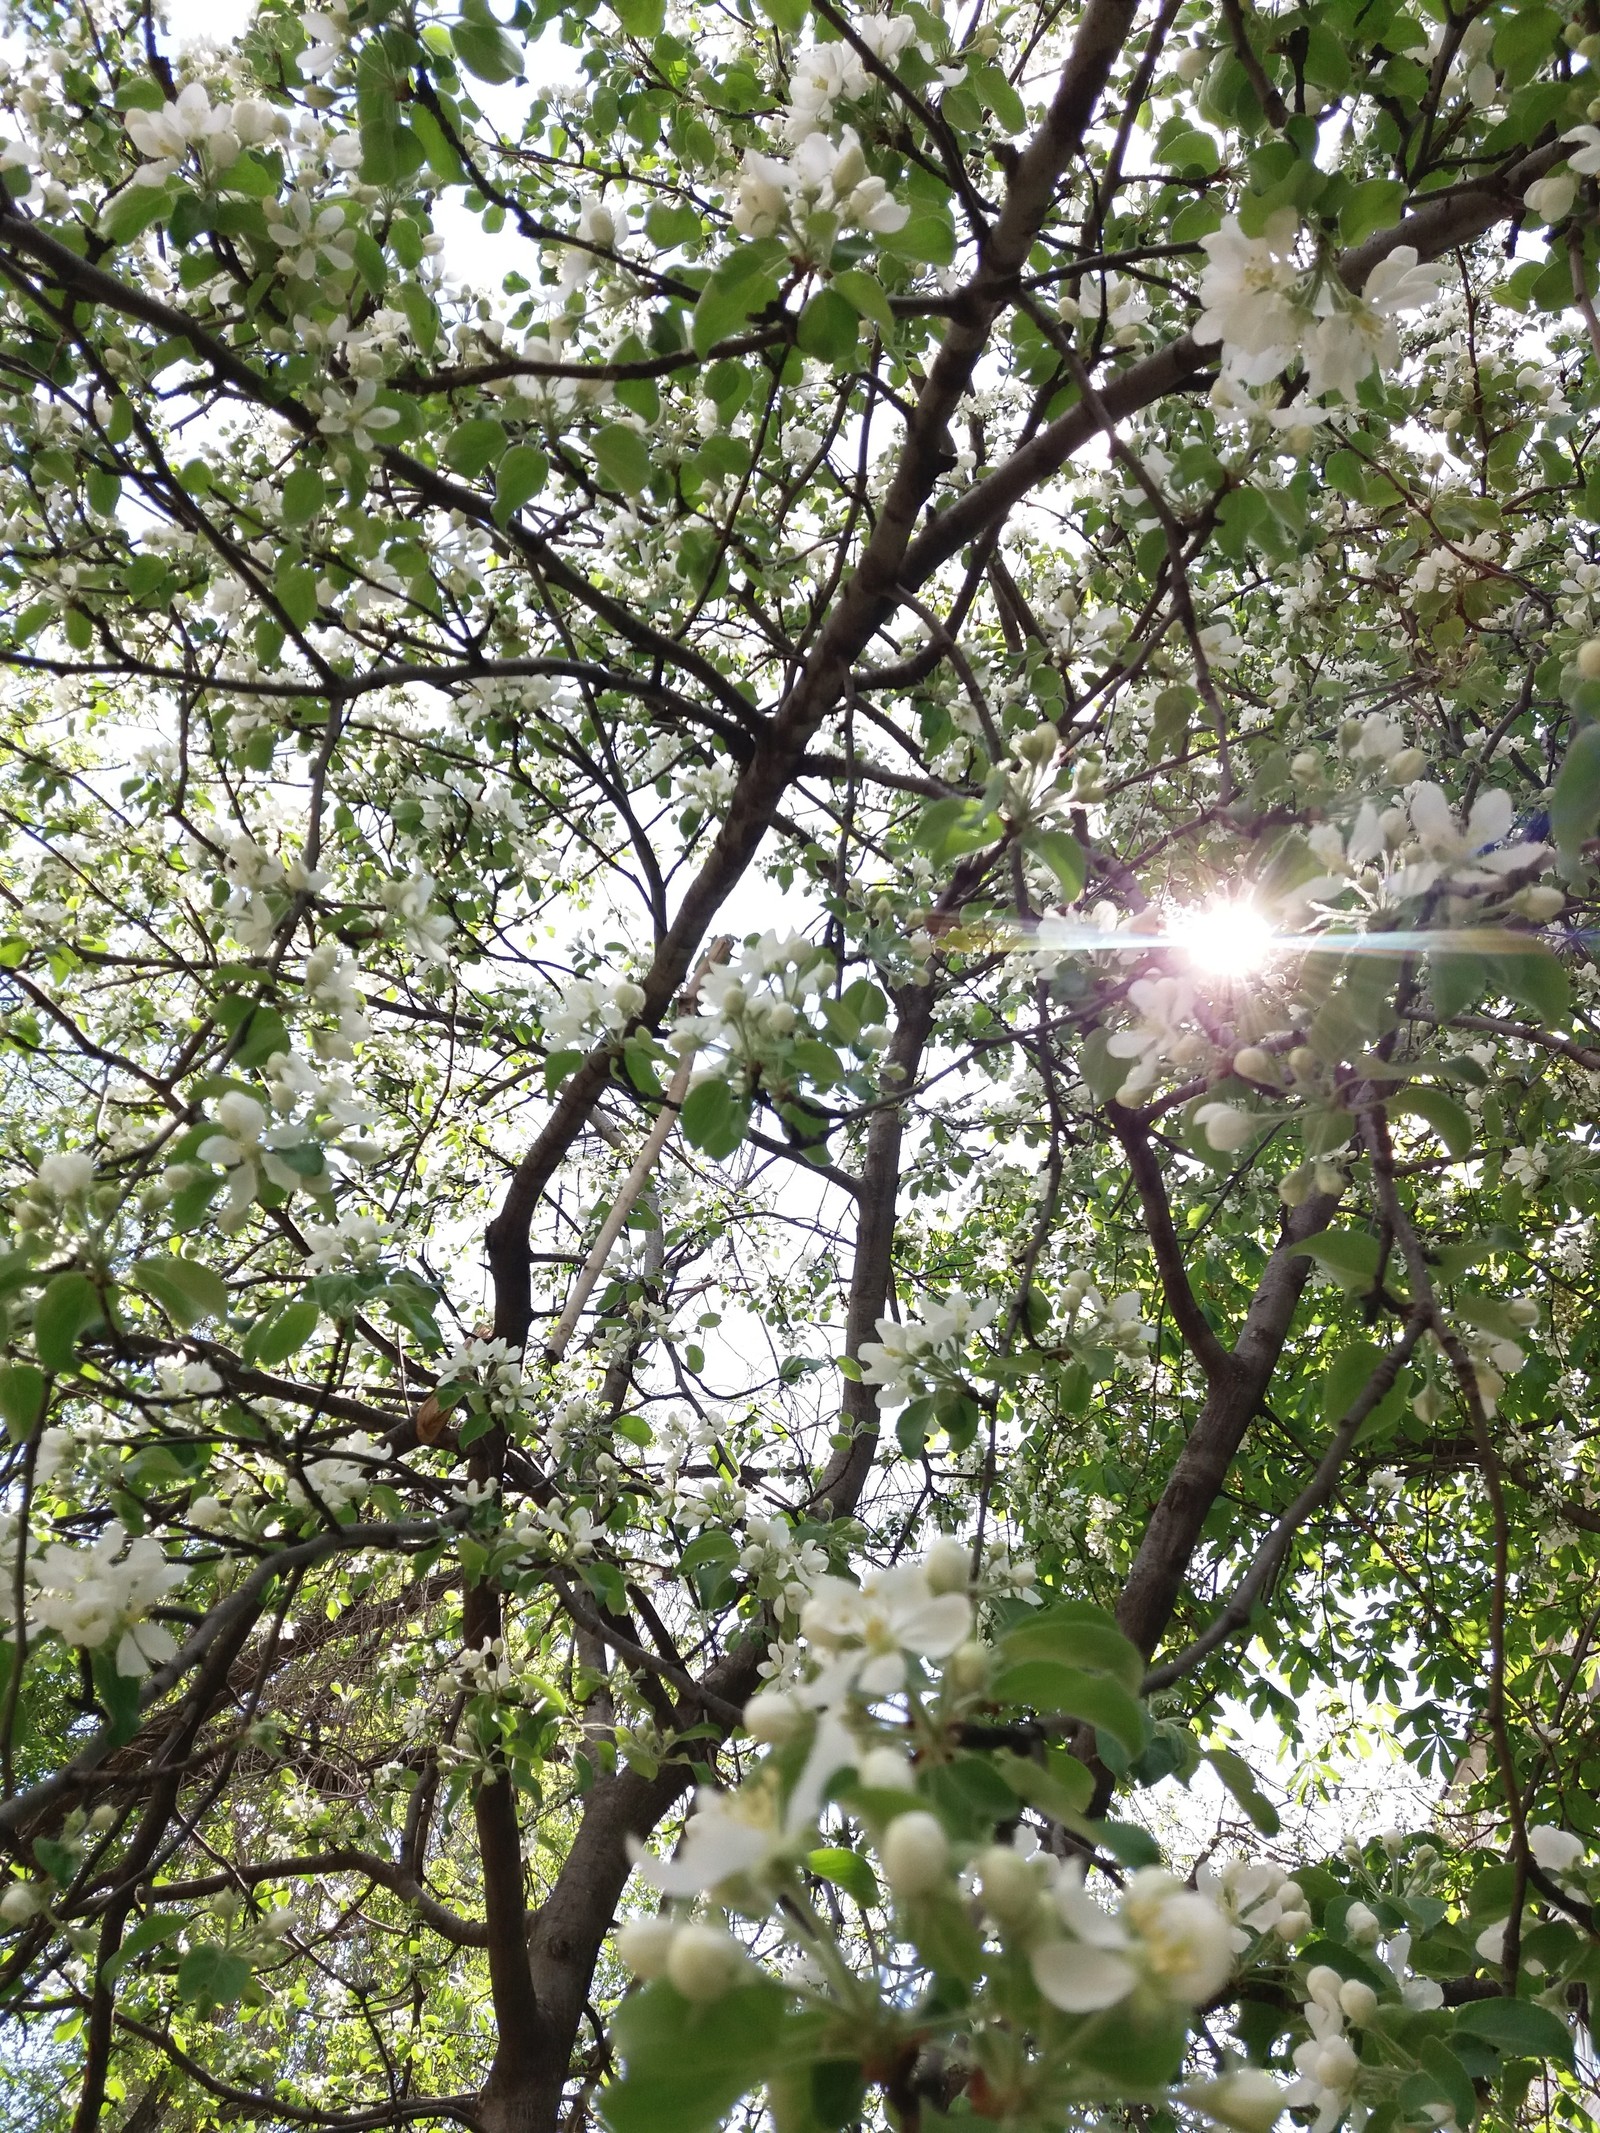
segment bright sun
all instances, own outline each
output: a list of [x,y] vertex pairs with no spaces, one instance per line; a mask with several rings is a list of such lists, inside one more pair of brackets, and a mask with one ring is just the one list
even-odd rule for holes
[[1196,968],[1217,976],[1242,977],[1262,968],[1273,954],[1275,935],[1267,919],[1248,902],[1216,898],[1206,904],[1173,910],[1166,917],[1166,932]]

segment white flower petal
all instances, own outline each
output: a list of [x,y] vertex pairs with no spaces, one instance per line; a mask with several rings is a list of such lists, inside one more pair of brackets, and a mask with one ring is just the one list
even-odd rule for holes
[[1070,2013],[1088,2013],[1112,2007],[1128,1996],[1138,1982],[1134,1966],[1117,1954],[1079,1942],[1060,1940],[1047,1942],[1033,1949],[1030,1960],[1035,1982],[1042,1996],[1058,2009]]

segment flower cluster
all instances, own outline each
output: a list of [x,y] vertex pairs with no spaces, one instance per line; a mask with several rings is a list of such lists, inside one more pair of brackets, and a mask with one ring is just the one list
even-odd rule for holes
[[1209,1057],[1211,1047],[1201,1031],[1192,1025],[1196,1006],[1195,989],[1187,979],[1172,977],[1136,979],[1129,988],[1128,1000],[1141,1019],[1132,1027],[1112,1033],[1105,1046],[1110,1057],[1134,1061],[1116,1092],[1119,1103],[1137,1103],[1155,1087],[1165,1065],[1191,1066]]
[[812,1035],[811,1003],[828,987],[835,965],[823,949],[800,934],[780,936],[769,930],[727,964],[714,966],[701,978],[696,1011],[676,1018],[667,1040],[679,1052],[689,1049],[722,1054],[724,1071],[731,1067],[735,1080],[781,1093],[795,1079],[792,1046]]
[[938,1385],[960,1383],[969,1336],[987,1327],[998,1313],[999,1300],[991,1298],[976,1302],[957,1290],[943,1302],[929,1305],[923,1318],[899,1322],[887,1317],[878,1319],[878,1340],[861,1343],[859,1354],[863,1382],[876,1388],[879,1406],[895,1406]]
[[1265,384],[1298,358],[1305,364],[1307,390],[1314,399],[1335,391],[1352,401],[1360,380],[1374,369],[1391,369],[1399,356],[1394,315],[1427,304],[1437,295],[1442,277],[1439,269],[1419,265],[1415,247],[1399,246],[1376,265],[1359,294],[1347,287],[1324,257],[1307,266],[1297,255],[1302,233],[1297,216],[1287,208],[1272,216],[1260,236],[1247,236],[1236,217],[1227,217],[1219,230],[1201,240],[1208,262],[1198,285],[1202,309],[1194,329],[1198,341],[1221,343],[1223,373],[1238,388]]
[[1360,2071],[1360,2055],[1344,2033],[1346,2020],[1358,2028],[1370,2022],[1378,2007],[1378,1996],[1371,1986],[1358,1979],[1345,1979],[1328,1965],[1314,1965],[1307,1974],[1303,2012],[1311,2035],[1296,2048],[1293,2056],[1298,2078],[1285,2092],[1285,2103],[1313,2111],[1312,2133],[1329,2133],[1347,2111]]
[[185,1579],[183,1566],[169,1562],[157,1540],[145,1535],[130,1540],[120,1522],[111,1521],[93,1544],[85,1548],[57,1542],[44,1549],[28,1568],[36,1590],[31,1616],[38,1628],[55,1632],[67,1644],[97,1650],[115,1643],[114,1662],[119,1673],[137,1678],[174,1657],[178,1646],[165,1626],[147,1619],[151,1609]]
[[302,1148],[309,1142],[306,1128],[297,1122],[273,1126],[266,1106],[242,1090],[228,1090],[217,1101],[214,1112],[215,1131],[195,1151],[201,1163],[221,1165],[227,1175],[228,1199],[219,1221],[224,1230],[238,1228],[261,1193],[264,1180],[286,1192],[313,1187],[319,1180],[286,1162],[283,1151]]
[[1234,1952],[1228,1918],[1213,1901],[1158,1868],[1141,1869],[1130,1878],[1114,1911],[1106,1909],[1087,1891],[1081,1862],[1064,1863],[1037,1851],[1029,1861],[1009,1847],[992,1846],[979,1865],[985,1904],[1003,1934],[1027,1941],[1032,1975],[1043,1997],[1065,2013],[1084,2014],[1111,2008],[1139,1993],[1197,2008],[1220,1991],[1233,1972]]
[[389,1449],[364,1432],[350,1432],[335,1441],[327,1451],[303,1463],[303,1480],[292,1475],[287,1488],[291,1501],[309,1508],[321,1507],[336,1514],[367,1495],[377,1468],[389,1462]]
[[[1433,783],[1414,783],[1403,800],[1380,811],[1371,800],[1363,801],[1348,831],[1328,821],[1307,832],[1307,845],[1324,872],[1297,885],[1293,899],[1304,910],[1353,886],[1373,908],[1414,901],[1442,885],[1456,898],[1475,900],[1506,893],[1510,876],[1527,876],[1547,870],[1555,855],[1548,844],[1517,838],[1513,801],[1504,790],[1490,787],[1479,794],[1460,822],[1445,793]],[[1554,916],[1565,901],[1559,889],[1530,881],[1511,894],[1511,909],[1537,922]]]
[[821,132],[808,133],[786,161],[752,150],[746,151],[732,215],[734,226],[744,237],[764,238],[786,229],[808,252],[823,233],[814,227],[827,217],[826,242],[819,247],[824,254],[839,227],[875,234],[892,234],[906,225],[910,209],[892,197],[884,180],[870,173],[861,144],[853,129],[846,127],[837,145]]
[[205,86],[192,82],[158,110],[133,109],[126,114],[125,125],[130,140],[142,159],[133,179],[137,185],[160,185],[179,170],[191,151],[198,151],[211,172],[225,172],[234,164],[245,147],[260,144],[287,130],[287,120],[269,103],[254,98],[213,107]]
[[486,1331],[469,1338],[447,1354],[439,1367],[439,1385],[467,1384],[491,1413],[504,1417],[518,1410],[526,1399],[526,1385],[521,1365],[509,1342],[503,1339],[490,1338]]
[[1085,1272],[1074,1270],[1064,1282],[1060,1294],[1061,1315],[1075,1344],[1090,1342],[1108,1347],[1121,1356],[1140,1355],[1154,1336],[1154,1327],[1142,1317],[1143,1300],[1136,1290],[1123,1291],[1107,1300]]
[[564,989],[557,1005],[543,1017],[546,1039],[553,1048],[571,1048],[591,1041],[597,1035],[612,1037],[621,1035],[646,1004],[644,990],[631,979],[624,978],[609,982],[594,978],[576,979]]

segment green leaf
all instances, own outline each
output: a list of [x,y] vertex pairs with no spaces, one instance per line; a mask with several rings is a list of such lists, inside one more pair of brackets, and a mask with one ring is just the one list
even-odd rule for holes
[[124,1675],[117,1666],[114,1649],[109,1646],[92,1654],[91,1671],[97,1697],[107,1713],[113,1744],[120,1745],[132,1739],[139,1729],[141,1681],[139,1677]]
[[848,269],[834,275],[831,286],[858,314],[886,334],[893,330],[894,315],[887,295],[877,277],[859,269]]
[[466,173],[454,149],[439,122],[427,107],[414,101],[409,107],[409,123],[422,148],[427,164],[434,174],[448,184],[466,183]]
[[1539,945],[1522,951],[1496,953],[1483,959],[1493,987],[1525,1007],[1545,1026],[1559,1030],[1571,1020],[1571,985],[1567,969],[1554,953]]
[[175,1254],[163,1254],[138,1261],[127,1276],[131,1284],[157,1302],[179,1324],[187,1328],[203,1318],[225,1319],[230,1305],[225,1281],[210,1268]]
[[665,0],[612,0],[613,9],[625,34],[642,39],[653,39],[660,34],[665,21]]
[[599,2091],[598,2107],[614,2133],[710,2133],[744,2094],[763,2079],[778,2045],[785,1997],[777,1985],[765,1981],[736,1989],[708,2005],[692,2005],[661,1981],[622,2001],[613,2019],[612,2040],[625,2065],[623,2079]]
[[[452,432],[441,455],[446,465],[469,480],[475,479],[504,455],[509,445],[503,425],[491,418],[481,417],[469,420]],[[529,489],[529,497],[537,491]]]
[[1056,876],[1061,888],[1063,901],[1070,903],[1076,900],[1084,885],[1087,867],[1086,857],[1076,838],[1068,831],[1044,827],[1030,827],[1023,838],[1026,847],[1044,859]]
[[762,12],[779,30],[788,35],[797,34],[804,26],[809,10],[809,0],[757,0]]
[[107,1984],[113,1983],[129,1964],[148,1951],[169,1941],[182,1931],[190,1922],[182,1912],[146,1917],[125,1936],[116,1950],[101,1967],[101,1975]]
[[180,1998],[206,2012],[238,2003],[251,1982],[251,1967],[245,1955],[215,1943],[202,1942],[186,1951],[178,1967],[177,1984]]
[[1574,2050],[1571,2031],[1552,2010],[1526,2000],[1498,1997],[1471,2002],[1457,2011],[1455,2031],[1486,2042],[1506,2057],[1547,2058],[1570,2062]]
[[927,804],[910,829],[911,842],[939,863],[997,841],[1004,832],[1000,817],[989,810],[983,801],[951,796]]
[[34,1365],[23,1363],[0,1366],[0,1414],[4,1419],[7,1434],[13,1442],[24,1443],[32,1436],[42,1419],[45,1409],[47,1385],[45,1373]]
[[290,1053],[292,1046],[284,1020],[276,1008],[266,1003],[237,994],[227,994],[218,1000],[212,1010],[213,1016],[231,1040],[230,1061],[235,1065],[249,1069],[262,1065],[276,1053]]
[[1563,27],[1563,18],[1549,7],[1539,5],[1524,9],[1502,20],[1495,36],[1492,50],[1495,65],[1513,86],[1529,80],[1552,51]]
[[519,78],[523,67],[523,55],[519,46],[496,24],[486,5],[468,7],[460,20],[450,25],[452,44],[465,70],[481,80],[497,86]]
[[291,625],[303,631],[315,620],[319,605],[318,578],[315,570],[299,563],[286,555],[280,559],[274,573],[274,589],[283,613]]
[[609,484],[631,496],[639,495],[648,485],[651,469],[651,456],[647,440],[638,430],[625,423],[612,423],[601,429],[591,440],[591,448],[599,468]]
[[326,487],[318,468],[302,465],[289,474],[284,484],[282,506],[285,523],[294,526],[305,524],[317,516],[324,508],[327,498]]
[[1169,755],[1180,752],[1186,742],[1193,715],[1199,701],[1197,692],[1186,684],[1174,683],[1162,689],[1153,701],[1146,758],[1153,764],[1165,760]]
[[1186,128],[1165,142],[1156,152],[1156,161],[1164,167],[1181,171],[1194,171],[1208,176],[1219,170],[1221,158],[1217,143],[1211,135],[1197,128]]
[[114,247],[131,243],[148,228],[169,214],[174,196],[171,184],[158,186],[130,183],[110,204],[102,216],[99,225],[101,232]]
[[801,314],[796,331],[797,343],[803,352],[835,368],[848,364],[855,356],[859,334],[859,315],[854,306],[834,287],[830,285],[820,289],[810,298]]
[[1459,2058],[1436,2036],[1426,2036],[1421,2043],[1417,2053],[1421,2064],[1453,2111],[1457,2125],[1462,2128],[1470,2126],[1478,2112],[1478,2101],[1472,2082]]
[[1106,1673],[1137,1694],[1146,1668],[1141,1652],[1120,1632],[1111,1616],[1088,1601],[1063,1601],[1025,1619],[1004,1637],[998,1649],[1003,1665],[1041,1658],[1089,1672]]
[[680,1125],[686,1140],[714,1159],[720,1160],[733,1152],[741,1144],[749,1122],[749,1107],[734,1098],[725,1081],[718,1077],[711,1077],[691,1088],[681,1108]]
[[388,264],[380,247],[369,231],[359,230],[352,241],[351,248],[357,271],[374,301],[381,301],[387,284],[388,276]]
[[1378,1240],[1368,1233],[1348,1230],[1328,1230],[1291,1247],[1290,1256],[1307,1255],[1331,1273],[1340,1286],[1355,1291],[1368,1289],[1376,1275],[1379,1251]]
[[896,1439],[902,1452],[909,1458],[919,1458],[922,1454],[934,1425],[934,1398],[930,1395],[924,1395],[912,1400],[900,1409],[895,1420]]
[[881,1899],[876,1877],[868,1860],[860,1854],[847,1848],[834,1846],[815,1849],[806,1856],[809,1871],[842,1890],[864,1909],[877,1905]]
[[244,1353],[248,1362],[268,1368],[281,1364],[305,1346],[316,1330],[320,1317],[319,1305],[308,1299],[300,1299],[257,1321],[245,1340]]
[[1430,1085],[1411,1085],[1391,1099],[1390,1110],[1420,1117],[1434,1129],[1454,1161],[1463,1161],[1471,1154],[1474,1137],[1472,1116],[1462,1104],[1441,1089]]
[[736,1561],[739,1551],[738,1545],[730,1534],[720,1529],[708,1529],[700,1534],[685,1550],[679,1564],[680,1574],[688,1576],[712,1563],[730,1563]]
[[1574,734],[1554,785],[1549,805],[1552,841],[1556,844],[1564,868],[1570,871],[1581,845],[1594,834],[1600,819],[1600,724],[1586,724]]
[[1399,220],[1405,199],[1405,187],[1400,180],[1374,177],[1352,183],[1340,209],[1339,224],[1340,236],[1347,245],[1358,245],[1379,230],[1389,228]]
[[1229,1792],[1257,1830],[1268,1837],[1278,1835],[1281,1825],[1277,1810],[1262,1792],[1247,1762],[1237,1752],[1224,1748],[1205,1750],[1204,1760],[1211,1765]]
[[493,514],[496,523],[503,527],[543,487],[548,471],[548,460],[543,452],[532,446],[518,444],[506,452],[497,469],[496,492]]
[[984,1959],[981,1940],[969,1912],[953,1893],[942,1890],[935,1895],[901,1904],[902,1925],[926,1965],[940,1978],[971,1984],[983,1973]]
[[996,1750],[993,1758],[996,1771],[1016,1796],[1056,1819],[1070,1824],[1087,1810],[1094,1793],[1094,1777],[1086,1765],[1062,1748],[1047,1749],[1041,1762],[1008,1750]]
[[881,249],[903,259],[925,265],[942,266],[951,264],[955,256],[955,237],[953,225],[947,208],[914,207],[906,224],[898,231],[880,238]]
[[78,1271],[61,1272],[51,1280],[36,1303],[34,1315],[34,1341],[39,1363],[46,1372],[63,1372],[73,1368],[79,1334],[101,1321],[105,1312],[100,1291],[87,1275]]
[[1084,1720],[1111,1736],[1131,1757],[1139,1754],[1149,1739],[1149,1721],[1141,1703],[1121,1683],[1107,1675],[1093,1674],[1046,1659],[1030,1659],[1002,1668],[991,1683],[991,1694],[996,1702],[1021,1705],[1039,1712],[1059,1713]]
[[710,275],[696,304],[691,325],[691,341],[695,352],[702,356],[751,317],[774,302],[778,294],[777,270],[783,258],[783,247],[770,238],[742,245],[729,254]]

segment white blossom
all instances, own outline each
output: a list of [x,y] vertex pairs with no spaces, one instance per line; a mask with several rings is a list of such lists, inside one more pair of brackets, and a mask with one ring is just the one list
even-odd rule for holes
[[351,1432],[338,1439],[328,1451],[304,1463],[304,1482],[292,1475],[287,1488],[292,1501],[309,1507],[316,1501],[335,1513],[366,1495],[372,1483],[375,1467],[388,1462],[389,1450],[364,1432]]
[[898,1322],[885,1316],[877,1321],[878,1340],[861,1343],[859,1353],[863,1382],[878,1388],[879,1405],[898,1405],[932,1378],[952,1376],[956,1372],[971,1333],[984,1329],[998,1313],[998,1298],[975,1302],[957,1290],[944,1302],[927,1305],[923,1318]]
[[84,1153],[72,1151],[48,1155],[39,1164],[36,1176],[37,1185],[52,1198],[61,1201],[77,1198],[87,1192],[94,1182],[96,1168],[93,1158]]
[[115,1641],[115,1665],[121,1674],[137,1677],[175,1657],[178,1645],[164,1625],[146,1619],[152,1607],[185,1578],[183,1565],[169,1563],[158,1541],[147,1535],[129,1540],[121,1523],[113,1520],[90,1547],[52,1543],[29,1568],[37,1590],[31,1610],[38,1627],[56,1632],[66,1644],[99,1649]]

